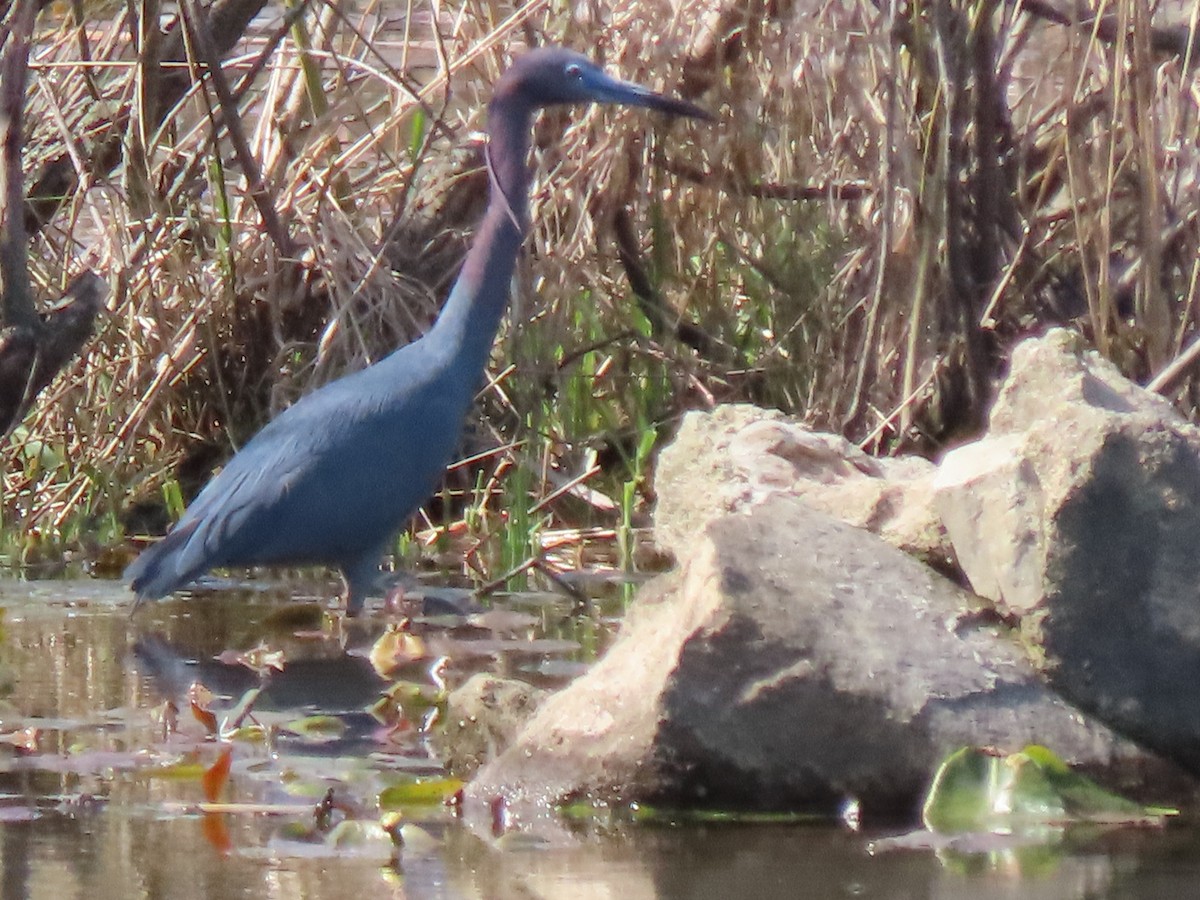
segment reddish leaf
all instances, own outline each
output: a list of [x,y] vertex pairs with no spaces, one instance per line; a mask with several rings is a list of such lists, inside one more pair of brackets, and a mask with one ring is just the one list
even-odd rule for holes
[[191,710],[195,719],[200,722],[211,736],[215,736],[219,733],[218,723],[215,715],[210,710],[202,708],[193,701],[191,704]]
[[202,821],[202,830],[205,840],[222,855],[228,855],[232,849],[233,844],[226,822],[227,816],[223,814],[211,813],[204,813]]
[[210,736],[216,736],[218,732],[218,724],[215,716],[210,709],[214,696],[212,692],[200,682],[193,682],[188,689],[187,696],[193,715],[197,721],[203,725]]
[[201,781],[205,798],[210,802],[216,802],[227,782],[231,767],[232,747],[227,746],[222,751],[216,762],[204,772]]

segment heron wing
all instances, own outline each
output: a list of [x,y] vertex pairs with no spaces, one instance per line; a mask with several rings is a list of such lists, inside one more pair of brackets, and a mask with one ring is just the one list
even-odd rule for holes
[[398,379],[381,364],[335,382],[305,397],[263,428],[202,491],[167,537],[141,555],[128,572],[140,596],[162,596],[216,566],[282,563],[344,563],[385,540],[432,490],[455,445],[471,393],[439,380],[445,372],[413,344],[398,352],[410,356]]

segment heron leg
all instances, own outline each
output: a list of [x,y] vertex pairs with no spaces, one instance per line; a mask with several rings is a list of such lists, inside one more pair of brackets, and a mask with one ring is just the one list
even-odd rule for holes
[[361,611],[366,599],[375,591],[380,575],[379,562],[382,556],[382,550],[374,550],[340,566],[345,588],[346,614],[352,617],[358,615]]

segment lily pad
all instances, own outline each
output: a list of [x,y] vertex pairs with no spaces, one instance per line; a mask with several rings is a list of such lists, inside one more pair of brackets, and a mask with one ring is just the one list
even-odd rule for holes
[[942,834],[961,834],[975,832],[1007,833],[1019,829],[1040,826],[1058,826],[1084,822],[1123,825],[1157,824],[1173,811],[1146,807],[1107,791],[1088,779],[1071,771],[1064,761],[1045,747],[1033,745],[1007,756],[984,748],[966,747],[952,753],[940,766],[921,813],[927,829]]
[[289,721],[284,727],[286,731],[314,743],[326,742],[339,739],[345,732],[347,727],[345,722],[337,716],[329,715],[313,715]]
[[417,805],[430,805],[442,803],[463,788],[463,782],[455,778],[416,778],[395,783],[383,788],[378,797],[378,805],[381,810],[388,810]]

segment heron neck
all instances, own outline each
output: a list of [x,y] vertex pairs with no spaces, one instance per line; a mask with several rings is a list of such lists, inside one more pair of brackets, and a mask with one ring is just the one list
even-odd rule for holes
[[489,167],[490,190],[488,207],[445,305],[430,335],[442,333],[454,353],[456,369],[471,379],[473,389],[486,362],[507,305],[515,264],[526,231],[529,182],[528,156],[532,109],[515,97],[496,97],[489,106],[487,159]]

